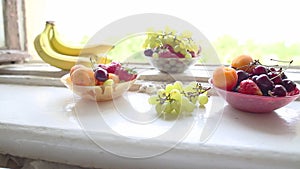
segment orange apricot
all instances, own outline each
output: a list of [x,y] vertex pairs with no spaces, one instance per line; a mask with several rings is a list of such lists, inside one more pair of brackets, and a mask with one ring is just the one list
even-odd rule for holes
[[232,91],[236,85],[238,80],[238,76],[235,69],[230,67],[220,66],[222,67],[219,67],[214,70],[212,79],[214,86],[225,90]]
[[253,63],[253,59],[250,55],[242,54],[244,55],[240,55],[234,58],[231,63],[231,67],[237,69],[243,70],[247,72],[250,72],[250,74],[252,70],[251,63]]
[[85,68],[85,66],[83,65],[73,65],[75,66],[71,67],[70,72],[70,76],[76,69],[81,68]]
[[93,70],[89,68],[85,67],[80,67],[82,68],[77,68],[71,75],[71,80],[74,85],[85,86],[91,86],[95,85],[95,79]]

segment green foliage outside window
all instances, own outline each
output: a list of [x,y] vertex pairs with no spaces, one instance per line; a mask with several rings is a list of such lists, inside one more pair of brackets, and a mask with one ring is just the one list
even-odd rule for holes
[[[287,44],[284,42],[262,43],[258,43],[251,39],[241,43],[236,39],[229,35],[225,35],[212,42],[211,42],[217,53],[220,58],[216,58],[210,57],[210,53],[203,53],[203,56],[200,60],[201,63],[216,64],[220,63],[225,64],[229,64],[234,57],[241,54],[248,54],[252,56],[256,59],[259,59],[262,63],[267,64],[272,64],[269,59],[288,60],[294,60],[293,65],[300,65],[300,42],[291,44]],[[126,40],[118,44],[116,48],[109,53],[109,55],[112,59],[125,62],[147,62],[147,58],[143,56],[142,45],[145,37],[135,37]],[[278,64],[277,62],[273,64]]]
[[263,43],[256,43],[256,42],[252,40],[248,40],[245,42],[240,44],[238,40],[228,35],[224,35],[224,36],[220,38],[213,42],[213,47],[214,46],[220,58],[222,63],[224,63],[229,64],[232,59],[232,58],[236,56],[244,53],[249,54],[255,58],[256,59],[258,59],[266,64],[272,64],[269,59],[288,60],[294,60],[293,65],[300,65],[300,42],[291,44],[288,44],[282,41],[283,42]]

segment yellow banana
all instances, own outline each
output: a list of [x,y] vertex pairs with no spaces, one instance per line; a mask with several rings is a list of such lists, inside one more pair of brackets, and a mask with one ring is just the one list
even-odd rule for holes
[[113,46],[111,45],[106,44],[102,44],[90,46],[75,46],[65,43],[60,36],[54,23],[49,21],[47,21],[46,24],[52,25],[53,33],[52,37],[50,40],[52,46],[55,51],[59,53],[67,55],[76,56],[87,54],[92,54],[96,55],[103,54],[107,52],[113,48]]
[[49,36],[52,30],[52,26],[48,24],[46,24],[44,31],[35,38],[34,43],[35,48],[40,57],[47,63],[48,63],[53,66],[57,67],[64,70],[70,70],[71,67],[78,63],[83,64],[89,66],[91,65],[89,59],[89,57],[75,57],[58,53],[52,49],[49,38]]

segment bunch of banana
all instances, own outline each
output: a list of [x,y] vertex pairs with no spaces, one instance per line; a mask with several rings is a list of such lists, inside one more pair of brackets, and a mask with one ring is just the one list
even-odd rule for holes
[[95,57],[96,55],[98,59],[97,63],[106,63],[112,61],[104,57],[97,56],[100,54],[106,53],[114,47],[111,45],[102,44],[93,46],[83,47],[85,46],[79,47],[69,45],[65,43],[61,39],[59,35],[53,22],[47,21],[44,31],[35,38],[34,43],[35,48],[40,57],[47,63],[51,65],[59,68],[64,70],[68,70],[76,64],[83,64],[87,66],[91,66],[90,57]]

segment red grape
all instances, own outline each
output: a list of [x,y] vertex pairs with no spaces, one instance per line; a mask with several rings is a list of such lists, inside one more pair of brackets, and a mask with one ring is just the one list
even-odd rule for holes
[[108,78],[108,72],[104,69],[101,67],[97,67],[94,74],[95,78],[96,79],[101,82],[103,82],[107,80]]
[[[174,57],[176,58],[185,58],[185,57],[182,53],[178,52],[175,52],[174,48],[172,46],[168,45],[166,45],[166,49],[167,49],[173,54],[178,55]],[[173,57],[175,56],[171,56]]]
[[160,51],[159,53],[159,57],[162,58],[178,58],[178,56],[174,53],[171,52],[167,50],[163,50],[165,51]]
[[108,73],[115,73],[116,70],[120,68],[121,68],[121,64],[118,62],[113,62],[115,61],[112,62],[108,65],[106,70],[107,70]]
[[144,55],[147,56],[151,57],[153,53],[153,50],[151,49],[147,49],[144,51]]
[[169,50],[170,52],[175,53],[175,52],[172,46],[167,44],[166,43],[165,48]]
[[118,68],[115,73],[117,75],[118,75],[120,80],[127,81],[134,80],[137,76],[137,75],[133,70],[129,69],[128,69],[121,67],[122,68]]

